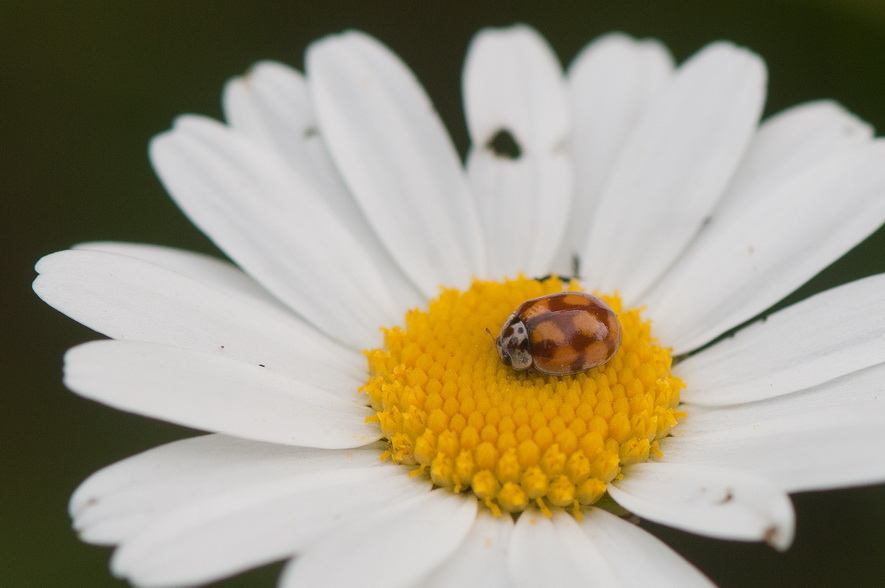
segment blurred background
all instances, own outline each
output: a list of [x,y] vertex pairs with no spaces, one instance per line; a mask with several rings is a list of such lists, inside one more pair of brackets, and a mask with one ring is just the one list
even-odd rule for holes
[[[426,86],[463,155],[467,140],[460,104],[460,67],[469,38],[481,27],[527,22],[545,34],[565,65],[588,40],[610,29],[662,39],[680,62],[710,40],[725,38],[752,48],[767,60],[770,77],[767,115],[799,102],[825,97],[837,99],[883,133],[885,129],[885,4],[880,0],[637,0],[562,2],[442,2],[374,0],[322,2],[76,2],[3,0],[0,6],[0,127],[2,283],[0,290],[3,344],[0,359],[0,586],[120,586],[106,571],[111,550],[79,543],[66,513],[67,498],[80,481],[98,468],[158,444],[191,435],[193,431],[115,411],[72,395],[60,384],[63,351],[96,335],[41,303],[29,289],[38,257],[86,240],[118,240],[156,243],[213,253],[218,252],[175,208],[152,173],[146,154],[148,138],[167,128],[176,114],[193,111],[220,118],[221,85],[259,59],[275,59],[301,68],[304,49],[312,39],[347,28],[360,28],[382,39],[409,63]],[[645,524],[722,586],[885,585],[885,486],[794,496],[798,519],[796,544],[784,555],[762,545],[715,541]],[[794,295],[793,300],[855,278],[885,271],[885,231],[881,230]],[[273,585],[280,566],[270,566],[220,584],[226,586]]]

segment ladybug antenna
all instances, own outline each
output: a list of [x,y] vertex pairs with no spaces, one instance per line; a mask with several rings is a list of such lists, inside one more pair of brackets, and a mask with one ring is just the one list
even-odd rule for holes
[[495,338],[494,336],[488,327],[484,329],[494,341]]

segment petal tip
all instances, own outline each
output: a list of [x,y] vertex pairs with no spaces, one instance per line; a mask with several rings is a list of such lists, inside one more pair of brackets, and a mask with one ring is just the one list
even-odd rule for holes
[[794,536],[793,529],[788,529],[784,527],[774,524],[764,530],[762,539],[766,544],[780,552],[784,552],[789,549],[793,542]]

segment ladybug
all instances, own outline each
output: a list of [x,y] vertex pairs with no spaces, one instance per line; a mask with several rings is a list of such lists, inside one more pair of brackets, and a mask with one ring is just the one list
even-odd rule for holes
[[523,302],[505,322],[495,343],[502,362],[517,371],[534,370],[543,374],[560,376],[576,374],[604,364],[614,356],[621,344],[621,327],[617,316],[608,304],[599,297],[583,292],[568,291],[544,296]]

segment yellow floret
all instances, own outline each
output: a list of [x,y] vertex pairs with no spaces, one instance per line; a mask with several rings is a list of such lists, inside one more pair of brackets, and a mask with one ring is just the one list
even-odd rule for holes
[[[464,292],[448,288],[423,311],[415,309],[407,313],[404,326],[385,330],[385,347],[365,352],[371,374],[362,391],[366,392],[389,447],[385,455],[395,463],[417,466],[416,475],[430,476],[435,485],[456,492],[470,491],[495,514],[521,511],[533,505],[550,514],[549,507],[566,509],[580,517],[579,507],[592,505],[606,493],[606,485],[618,476],[623,466],[662,456],[657,440],[665,437],[684,414],[676,409],[683,383],[671,374],[672,355],[652,338],[650,322],[641,320],[639,309],[623,310],[618,295],[602,296],[617,313],[622,327],[622,344],[615,357],[606,364],[577,375],[560,377],[515,371],[501,363],[487,329],[496,336],[504,321],[523,301],[563,290],[558,278],[543,280],[520,278],[503,282],[476,281]],[[574,280],[568,289],[580,290]]]

